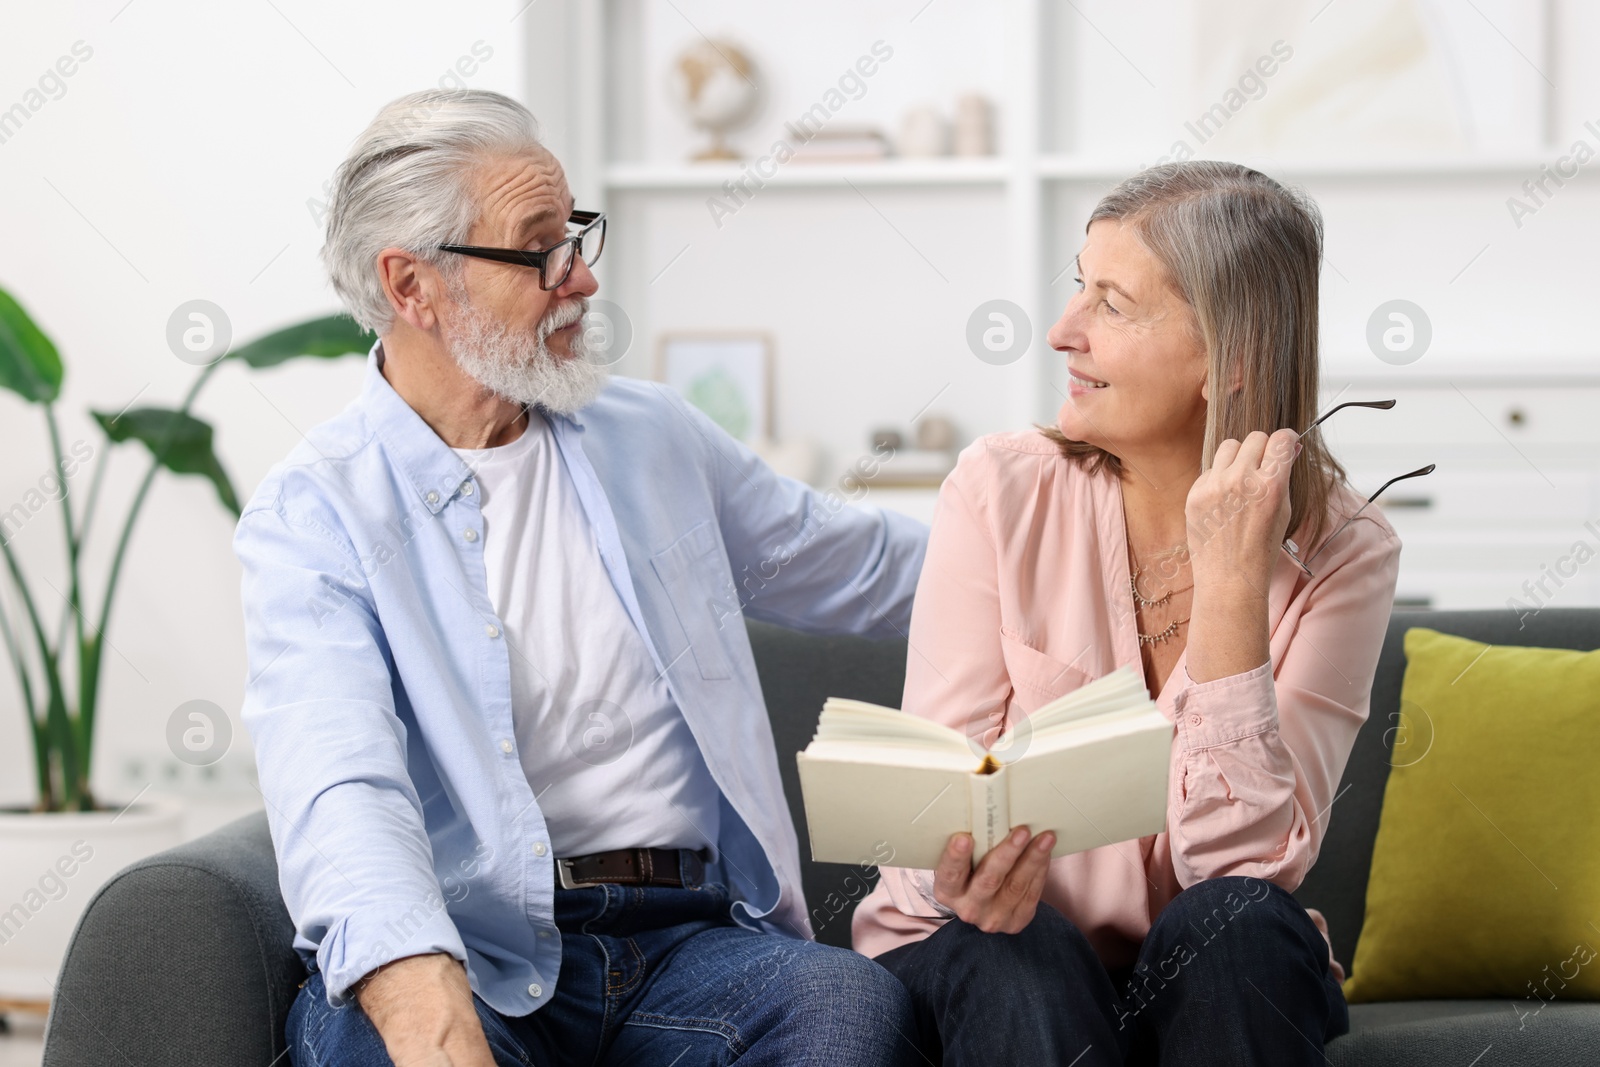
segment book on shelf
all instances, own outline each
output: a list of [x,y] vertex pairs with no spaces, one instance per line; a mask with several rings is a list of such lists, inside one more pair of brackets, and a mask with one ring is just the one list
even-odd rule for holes
[[956,464],[957,452],[953,449],[897,449],[894,453],[879,462],[875,471],[866,481],[873,487],[915,487],[938,488]]
[[792,124],[788,129],[794,138],[792,162],[859,162],[884,160],[889,154],[889,143],[884,134],[876,128],[858,127],[822,128],[805,138]]
[[892,866],[927,869],[935,868],[952,834],[964,831],[974,835],[973,865],[1015,827],[1026,825],[1033,834],[1055,831],[1054,857],[1160,833],[1165,830],[1173,725],[1150,698],[1140,671],[1126,665],[1017,719],[991,748],[943,724],[866,702],[829,697],[825,703],[814,739],[797,757],[814,861],[853,863],[892,852]]

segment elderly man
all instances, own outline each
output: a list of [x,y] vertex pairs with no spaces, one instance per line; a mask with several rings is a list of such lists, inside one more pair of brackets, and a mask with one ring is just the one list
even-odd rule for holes
[[605,234],[604,216],[576,210],[559,163],[538,143],[533,117],[515,101],[484,91],[428,91],[399,99],[382,110],[338,171],[323,253],[335,288],[354,316],[378,334],[360,395],[268,473],[237,525],[251,670],[243,716],[251,732],[296,946],[311,971],[288,1017],[289,1056],[295,1064],[856,1064],[897,1062],[909,1054],[910,1010],[900,984],[874,961],[808,940],[796,846],[742,614],[812,631],[888,636],[906,626],[927,529],[893,515],[838,506],[767,467],[674,393],[652,382],[612,380],[586,351],[582,324]]

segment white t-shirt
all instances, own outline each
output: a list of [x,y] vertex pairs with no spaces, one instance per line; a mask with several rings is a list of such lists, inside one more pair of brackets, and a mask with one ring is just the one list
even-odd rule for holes
[[498,448],[454,450],[476,473],[474,491],[480,493],[488,592],[508,645],[515,736],[520,761],[544,817],[557,858],[630,847],[695,848],[714,846],[719,828],[719,793],[696,742],[608,576],[594,534],[544,416],[530,408],[528,428],[515,440]]

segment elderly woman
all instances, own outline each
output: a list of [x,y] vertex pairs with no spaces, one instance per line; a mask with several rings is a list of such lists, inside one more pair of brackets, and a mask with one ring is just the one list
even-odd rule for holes
[[1194,161],[1154,167],[1123,182],[1093,210],[1077,263],[1079,289],[1048,336],[1071,372],[1070,394],[1053,429],[991,435],[968,447],[942,489],[911,621],[904,708],[918,714],[992,740],[1034,709],[1124,664],[1138,663],[1161,710],[1175,723],[1166,832],[1051,859],[1050,827],[1022,827],[973,865],[971,835],[955,834],[935,872],[889,868],[854,917],[855,946],[894,972],[912,993],[925,1054],[948,1063],[1135,1063],[1320,1064],[1324,1042],[1348,1029],[1348,1014],[1324,921],[1291,896],[1317,857],[1344,765],[1363,720],[1396,581],[1400,541],[1376,508],[1339,528],[1363,503],[1316,434],[1298,436],[1317,416],[1320,216],[1311,202],[1245,166]]

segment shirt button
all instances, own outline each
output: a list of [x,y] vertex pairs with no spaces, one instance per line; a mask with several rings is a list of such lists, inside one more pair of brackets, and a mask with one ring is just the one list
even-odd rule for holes
[[1198,714],[1191,714],[1189,718],[1191,725],[1199,726],[1202,722],[1202,717]]
[[434,504],[438,502],[439,498],[439,494],[435,491],[429,490],[426,495],[426,501],[430,504]]
[[532,850],[535,856],[542,857],[544,856],[547,850],[546,845],[542,842],[534,842],[532,845]]
[[498,637],[500,632],[498,627],[492,623],[485,626],[485,632],[488,637],[493,638]]
[[514,747],[512,743],[509,739],[500,739],[499,746],[504,753],[508,754],[512,753]]
[[545,929],[540,929],[536,932],[539,939],[547,939],[551,936],[549,931]]
[[462,484],[461,491],[464,495],[470,496],[473,492],[473,485],[471,481],[467,481]]
[[538,998],[542,996],[542,988],[538,983],[528,985],[529,995],[535,998]]
[[466,541],[471,542],[475,542],[478,538],[478,532],[474,529],[469,528],[463,531],[463,536]]

